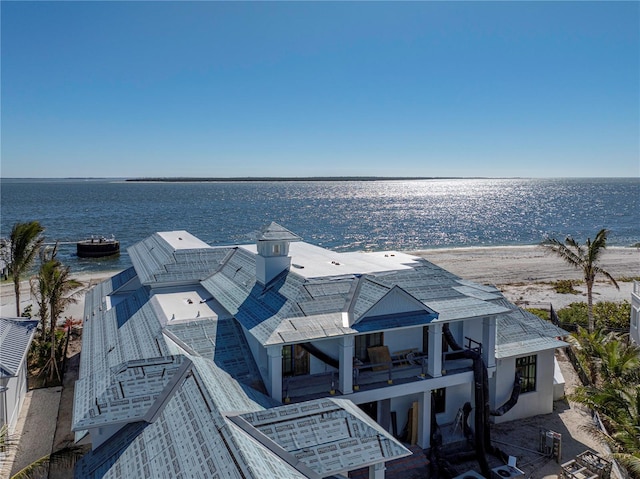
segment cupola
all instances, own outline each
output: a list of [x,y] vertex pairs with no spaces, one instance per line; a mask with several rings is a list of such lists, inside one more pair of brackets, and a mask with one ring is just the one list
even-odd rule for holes
[[259,283],[265,285],[283,271],[288,270],[291,264],[291,259],[289,255],[289,246],[291,242],[297,241],[301,241],[301,238],[275,222],[274,221],[260,230],[257,239],[256,278]]

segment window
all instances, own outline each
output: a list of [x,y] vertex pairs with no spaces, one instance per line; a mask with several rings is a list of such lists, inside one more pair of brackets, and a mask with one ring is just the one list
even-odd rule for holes
[[309,374],[309,353],[299,345],[288,345],[283,347],[282,352],[282,373],[283,377],[295,376],[300,375],[305,375]]
[[431,391],[434,399],[433,403],[435,408],[435,412],[436,414],[440,413],[444,413],[446,409],[446,388],[442,388]]
[[355,339],[354,352],[354,356],[358,359],[363,362],[369,362],[367,348],[372,347],[379,346],[383,346],[383,332],[378,332],[380,333],[375,333],[356,336]]
[[640,309],[636,308],[632,308],[631,315],[631,324],[633,328],[637,329],[638,325],[638,318],[640,315]]
[[276,255],[280,255],[281,248],[280,250],[280,244],[274,244],[273,247],[273,254]]
[[521,393],[531,392],[536,390],[537,362],[537,358],[536,354],[531,356],[522,357],[516,359],[516,370],[521,373]]

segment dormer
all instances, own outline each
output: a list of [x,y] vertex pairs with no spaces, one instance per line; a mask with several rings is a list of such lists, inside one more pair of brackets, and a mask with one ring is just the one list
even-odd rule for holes
[[288,270],[291,264],[291,259],[289,255],[289,246],[291,242],[300,241],[301,238],[275,222],[273,222],[262,228],[257,238],[256,279],[259,283],[265,285],[283,271]]

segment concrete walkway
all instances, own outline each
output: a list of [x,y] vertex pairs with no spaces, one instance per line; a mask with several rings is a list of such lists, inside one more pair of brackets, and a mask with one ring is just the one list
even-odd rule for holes
[[55,434],[58,413],[63,387],[58,387],[31,390],[27,393],[23,406],[20,412],[16,430],[13,436],[19,439],[11,469],[11,473],[7,475],[8,462],[2,470],[2,478],[9,477],[40,458],[51,453]]

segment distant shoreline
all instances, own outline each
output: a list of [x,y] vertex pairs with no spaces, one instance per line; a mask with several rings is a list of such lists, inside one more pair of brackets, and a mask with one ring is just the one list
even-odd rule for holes
[[[345,181],[399,181],[422,180],[433,180],[490,179],[486,177],[396,177],[374,176],[310,176],[306,177],[206,177],[202,178],[198,177],[161,177],[139,178],[131,178],[124,180],[128,182],[304,182]],[[520,179],[518,178],[508,178],[511,179]]]

